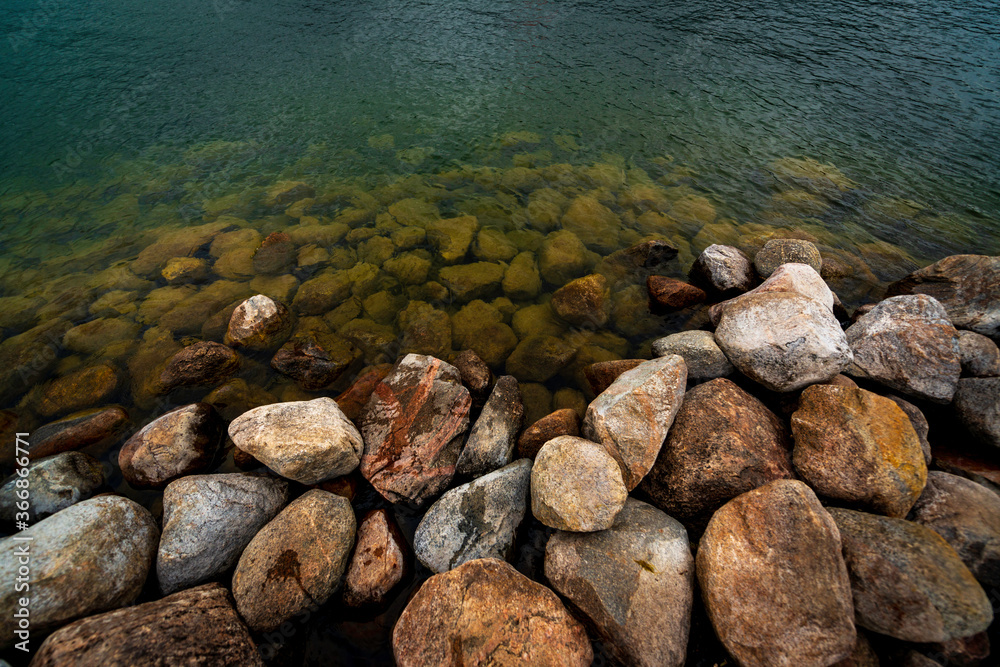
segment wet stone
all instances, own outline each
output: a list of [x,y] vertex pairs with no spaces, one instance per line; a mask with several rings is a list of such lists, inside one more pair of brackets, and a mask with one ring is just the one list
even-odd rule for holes
[[584,437],[602,444],[620,466],[627,490],[633,490],[652,467],[683,400],[687,378],[687,370],[683,358],[677,355],[670,355],[645,362],[622,374],[588,406],[582,427]]
[[292,502],[255,535],[242,554],[233,576],[232,589],[238,611],[253,631],[269,632],[309,608],[323,604],[331,597],[338,587],[354,543],[356,526],[354,514],[349,501],[342,497],[315,488]]
[[535,259],[534,252],[522,252],[514,257],[506,271],[502,283],[502,288],[505,295],[514,300],[530,300],[536,298],[542,287],[541,277]]
[[576,352],[567,342],[554,336],[536,335],[522,339],[515,350],[508,358],[506,362],[506,372],[521,381],[534,382],[544,382],[548,380],[571,362]]
[[972,377],[1000,377],[1000,348],[989,338],[980,334],[969,331],[959,331],[959,356],[963,376]]
[[599,274],[594,274],[573,280],[554,292],[550,303],[554,311],[559,317],[573,325],[580,326],[601,327],[606,323],[611,310],[610,291],[606,278]]
[[734,498],[715,513],[700,541],[696,560],[697,574],[708,615],[722,643],[741,665],[828,665],[850,656],[856,641],[851,587],[836,524],[806,484],[791,480],[778,480]]
[[809,265],[818,273],[822,270],[822,259],[819,251],[814,244],[808,241],[796,239],[770,239],[754,257],[754,265],[759,275],[764,278],[769,277],[780,265],[790,263],[797,263]]
[[162,488],[175,479],[207,469],[217,459],[224,433],[224,423],[214,408],[205,403],[196,403],[177,408],[152,421],[125,442],[118,456],[118,463],[125,479],[135,488]]
[[414,550],[419,561],[435,573],[445,572],[471,560],[483,558],[507,559],[512,554],[517,530],[526,513],[532,465],[529,460],[523,459],[482,476],[466,484],[450,490],[430,506],[418,525],[414,538]]
[[[931,447],[928,440],[929,430],[929,424],[923,412],[917,407],[911,403],[897,396],[889,394],[885,396],[894,402],[908,417],[918,437],[925,461],[929,467],[932,459]],[[854,383],[853,387],[858,387]]]
[[481,358],[473,350],[464,350],[453,358],[453,365],[459,370],[462,383],[470,392],[475,407],[484,405],[490,393],[493,376],[489,368]]
[[57,631],[40,646],[32,661],[34,667],[55,667],[72,664],[81,667],[103,667],[113,665],[167,664],[173,665],[202,663],[209,656],[216,667],[263,667],[263,663],[247,628],[234,609],[230,593],[220,584],[210,584],[158,600],[80,620]]
[[179,387],[213,385],[221,383],[236,373],[240,367],[239,355],[227,346],[211,341],[202,341],[186,347],[171,357],[166,363],[156,382],[157,393],[165,394]]
[[490,396],[470,432],[456,465],[457,474],[477,477],[502,467],[511,462],[522,422],[524,410],[517,380],[511,376],[503,376],[498,379]]
[[538,251],[537,261],[540,274],[544,281],[552,285],[561,286],[573,279],[586,273],[594,263],[588,254],[587,248],[577,235],[570,231],[563,230],[549,234],[542,243]]
[[678,355],[683,358],[687,367],[689,380],[709,380],[730,375],[736,370],[714,340],[714,333],[707,331],[692,330],[681,332],[657,339],[652,344],[652,353],[657,356]]
[[110,406],[76,413],[45,425],[32,432],[29,442],[29,458],[35,459],[63,452],[81,449],[104,442],[109,442],[123,430],[130,422],[128,414],[121,406]]
[[448,665],[527,664],[543,667],[582,667],[592,664],[593,653],[584,627],[572,617],[552,591],[522,575],[505,562],[494,559],[482,559],[469,562],[451,571],[433,576],[424,583],[406,606],[393,631],[393,654],[399,667],[443,667]]
[[596,395],[601,394],[617,380],[622,374],[632,370],[642,364],[645,360],[637,359],[613,359],[615,360],[602,361],[590,364],[584,367],[584,375],[590,390]]
[[436,308],[425,302],[412,300],[398,315],[399,323],[402,332],[400,344],[402,353],[414,353],[441,357],[446,356],[452,350],[453,323],[447,312]]
[[559,409],[539,419],[525,429],[518,440],[517,451],[519,457],[534,459],[541,448],[545,443],[560,436],[579,436],[581,417],[574,409]]
[[463,302],[479,299],[488,299],[500,288],[504,275],[505,267],[500,264],[485,262],[474,263],[443,267],[438,273],[440,281],[458,301]]
[[285,344],[276,352],[270,363],[273,369],[293,379],[305,391],[318,391],[335,382],[352,364],[359,355],[357,348],[349,341],[336,335],[313,332]]
[[[83,453],[71,451],[35,460],[29,464],[27,475],[30,503],[27,511],[29,523],[34,523],[74,504],[89,498],[105,484],[105,477],[102,465],[93,457]],[[19,475],[12,475],[0,487],[0,520],[13,522],[18,511],[17,482]]]
[[98,364],[81,370],[53,381],[44,388],[37,406],[37,413],[44,417],[50,417],[69,412],[75,412],[107,401],[116,391],[119,381],[118,371],[109,364]]
[[959,421],[964,427],[979,443],[993,447],[1000,447],[1000,378],[964,378],[958,381],[958,388],[955,394],[953,409]]
[[409,545],[389,511],[385,509],[372,510],[365,516],[357,530],[356,547],[344,577],[343,602],[350,607],[381,607],[389,601],[391,593],[408,577],[412,569]]
[[628,495],[619,465],[602,446],[581,438],[562,436],[546,442],[538,452],[531,473],[531,503],[533,515],[542,523],[558,530],[589,532],[610,528]]
[[683,309],[705,301],[706,295],[702,289],[676,279],[663,276],[649,276],[646,281],[647,289],[651,300],[655,306],[669,312]]
[[277,398],[259,386],[250,384],[239,377],[226,382],[205,396],[203,402],[212,405],[226,421],[231,421],[243,413],[253,408],[277,402]]
[[291,330],[291,316],[285,306],[264,295],[256,295],[241,303],[233,312],[224,339],[225,344],[235,348],[244,348],[254,351],[266,350],[280,345]]
[[610,529],[591,533],[556,532],[548,541],[545,552],[545,576],[555,589],[582,611],[621,662],[632,665],[681,667],[685,662],[693,598],[694,566],[686,531],[680,523],[650,505],[629,498]]
[[[43,633],[80,618],[129,605],[139,596],[154,558],[159,534],[156,522],[147,510],[130,499],[114,496],[101,496],[75,504],[18,533],[21,538],[31,538],[31,632]],[[17,549],[22,543],[9,539],[0,543],[0,646],[7,649],[15,643],[15,610],[23,593],[15,590],[18,564]]]
[[288,482],[264,474],[244,473],[210,475],[191,475],[175,481],[167,486],[163,495],[163,529],[157,553],[156,570],[161,592],[168,594],[203,583],[223,574],[236,564],[242,552],[259,530],[277,514],[288,501]]
[[361,417],[361,432],[364,437],[364,454],[361,460],[361,473],[382,495],[392,502],[405,502],[418,506],[423,505],[447,488],[454,474],[463,436],[468,427],[471,402],[468,390],[461,385],[459,371],[453,366],[433,357],[409,354],[400,361],[393,372],[376,387]]
[[376,386],[392,371],[393,366],[389,364],[382,364],[364,369],[347,389],[334,399],[347,418],[356,423]]
[[210,272],[208,263],[205,259],[189,257],[176,257],[167,261],[161,271],[161,275],[168,285],[196,283],[205,281],[208,277]]
[[264,239],[261,245],[252,256],[253,273],[265,275],[274,275],[285,273],[294,265],[296,258],[296,249],[288,234],[281,232],[274,232]]
[[236,446],[282,476],[304,484],[314,484],[346,474],[357,468],[364,444],[356,427],[344,414],[332,398],[323,397],[308,401],[294,401],[261,406],[245,413],[229,424],[229,435]]
[[710,245],[699,256],[692,267],[689,276],[692,282],[714,295],[729,298],[750,290],[756,282],[753,265],[748,257],[741,251],[735,247],[723,245]]
[[835,520],[841,536],[844,556],[850,574],[857,624],[868,629],[905,641],[921,643],[946,641],[975,634],[986,629],[993,620],[992,607],[985,593],[953,548],[939,535],[925,526],[908,521],[832,507],[829,512]]

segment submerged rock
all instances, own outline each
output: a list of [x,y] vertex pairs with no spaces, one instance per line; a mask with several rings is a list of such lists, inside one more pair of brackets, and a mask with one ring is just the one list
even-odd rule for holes
[[438,252],[446,264],[454,264],[464,259],[479,229],[479,224],[476,216],[461,216],[461,217],[437,220],[429,223],[426,227],[427,240]]
[[524,410],[517,380],[511,376],[503,376],[497,380],[496,384],[479,417],[471,429],[468,437],[456,464],[456,473],[477,477],[507,465],[511,462],[523,418]]
[[621,468],[626,488],[633,490],[652,467],[683,400],[686,385],[687,371],[683,358],[675,354],[645,362],[621,375],[588,406],[582,428],[583,435],[590,440],[601,443]]
[[612,359],[588,364],[583,369],[583,373],[589,388],[595,396],[599,395],[609,388],[621,375],[641,365],[646,360],[638,359]]
[[953,548],[937,533],[917,523],[832,507],[830,512],[840,531],[844,553],[851,579],[857,623],[862,627],[905,641],[921,643],[946,641],[975,634],[986,629],[993,620],[992,607],[985,593]]
[[741,665],[830,665],[851,655],[856,639],[851,587],[843,557],[837,526],[806,484],[792,480],[778,480],[736,497],[716,512],[700,542],[697,555],[697,574],[708,615],[720,640]]
[[186,347],[171,357],[156,381],[156,391],[160,394],[168,393],[178,387],[212,385],[219,384],[239,371],[240,363],[239,355],[227,346],[212,341],[202,341]]
[[555,589],[582,611],[622,662],[635,665],[680,667],[685,661],[693,598],[694,566],[686,531],[680,523],[651,506],[629,498],[610,529],[591,533],[556,532],[548,541],[545,552],[545,576]]
[[354,543],[356,524],[353,511],[348,499],[314,488],[294,501],[258,532],[243,552],[233,576],[232,589],[237,608],[251,629],[258,632],[269,632],[309,608],[323,604],[332,596],[339,584]]
[[655,356],[663,357],[673,354],[679,355],[684,359],[689,380],[709,380],[730,375],[736,370],[716,343],[713,332],[692,330],[677,333],[655,340],[652,344],[652,351]]
[[97,408],[73,414],[40,427],[31,434],[28,447],[30,459],[35,459],[72,450],[78,450],[104,442],[109,442],[119,434],[130,422],[128,414],[121,406],[111,406],[103,408]]
[[356,424],[375,388],[393,369],[392,364],[381,364],[366,368],[357,376],[351,386],[335,398],[337,403],[347,418]]
[[466,666],[515,663],[556,667],[586,667],[593,659],[592,650],[584,628],[567,611],[556,595],[549,589],[527,578],[505,562],[494,559],[482,559],[469,562],[451,571],[433,576],[424,583],[407,605],[393,630],[393,654],[399,667],[434,667],[461,664]]
[[486,363],[472,350],[462,350],[452,361],[453,365],[459,370],[462,383],[470,392],[474,405],[483,406],[491,393],[492,374]]
[[110,364],[105,363],[85,368],[66,376],[55,379],[44,388],[37,406],[37,413],[44,417],[51,417],[61,414],[82,410],[107,401],[115,392],[119,383],[118,371]]
[[458,301],[464,302],[473,300],[490,298],[499,288],[504,277],[505,267],[500,264],[485,262],[474,263],[443,267],[438,273],[440,281]]
[[562,436],[546,442],[538,452],[531,473],[531,499],[533,516],[545,525],[560,530],[584,532],[608,529],[624,504],[628,493],[618,464],[602,446],[581,438]]
[[545,335],[534,335],[521,340],[514,352],[506,359],[506,372],[521,381],[534,382],[544,382],[548,380],[571,362],[576,353],[575,349],[561,338]]
[[410,575],[412,555],[408,544],[388,509],[371,510],[364,518],[357,531],[355,550],[345,575],[343,597],[344,602],[348,607],[381,606],[389,600],[390,593]]
[[346,474],[357,468],[364,446],[360,433],[331,398],[323,397],[308,401],[296,401],[262,406],[246,412],[229,425],[229,435],[237,447],[281,475],[304,484],[314,484]]
[[763,278],[769,277],[779,266],[789,263],[805,264],[812,267],[818,275],[822,267],[822,258],[816,246],[809,241],[797,239],[771,239],[765,243],[763,247],[754,257],[754,265],[759,275]]
[[512,259],[505,273],[502,283],[502,288],[505,295],[511,299],[519,301],[535,299],[542,288],[541,276],[533,252],[521,252]]
[[619,247],[619,237],[621,225],[617,215],[594,198],[586,195],[582,195],[573,200],[561,220],[563,229],[574,234],[588,247],[600,253],[611,253]]
[[58,667],[71,664],[80,667],[102,667],[114,665],[160,664],[164,665],[201,664],[211,656],[211,664],[220,667],[263,667],[263,662],[245,625],[234,609],[230,594],[220,584],[209,584],[155,601],[82,619],[57,631],[40,646],[31,663],[34,667]]
[[286,307],[267,296],[258,294],[241,303],[234,311],[229,323],[224,342],[231,347],[238,348],[242,347],[254,351],[266,350],[280,345],[291,330],[291,317]]
[[[44,633],[76,619],[128,605],[139,596],[154,558],[159,532],[151,514],[132,500],[115,496],[102,496],[77,503],[18,533],[17,538],[30,539],[31,581],[30,630],[34,633]],[[0,543],[0,645],[6,649],[14,644],[16,621],[13,615],[24,592],[15,590],[19,563],[17,552],[25,544],[8,537]]]
[[835,317],[825,306],[814,300],[794,293],[778,292],[749,295],[736,300],[724,310],[715,335],[716,342],[737,369],[747,376],[774,391],[784,392],[795,391],[811,384],[828,381],[849,366],[853,355],[846,337]]
[[483,558],[507,559],[512,553],[517,530],[523,520],[527,507],[532,465],[529,460],[522,459],[447,492],[431,505],[417,527],[414,539],[414,548],[417,558],[433,572],[441,573],[473,560]]
[[754,397],[729,380],[720,378],[694,387],[685,394],[671,429],[656,461],[641,487],[657,506],[671,515],[684,519],[705,518],[730,499],[774,480],[794,477],[790,458],[788,433],[782,421]]
[[348,370],[361,352],[349,341],[337,335],[318,332],[312,332],[285,344],[276,352],[270,363],[273,369],[292,378],[305,391],[318,391],[330,385]]
[[853,363],[847,371],[850,375],[873,380],[905,394],[938,403],[950,403],[955,392],[961,371],[958,353],[958,333],[951,324],[943,307],[933,298],[921,295],[899,296],[884,300],[863,316],[847,330],[847,338],[853,351]]
[[611,310],[610,291],[606,278],[599,274],[592,274],[571,281],[553,293],[551,303],[554,312],[561,318],[571,324],[579,326],[601,327],[606,323]]
[[446,488],[454,475],[463,435],[468,427],[471,400],[468,390],[461,385],[459,372],[455,367],[432,357],[410,354],[400,361],[393,372],[377,386],[361,418],[361,431],[364,437],[364,454],[361,461],[361,472],[382,495],[392,502],[407,502],[417,506],[423,505]]
[[204,470],[214,462],[219,453],[225,427],[221,418],[209,404],[196,403],[177,408],[152,421],[135,434],[123,445],[118,457],[118,464],[125,479],[135,488],[162,488],[174,479]]
[[542,243],[538,251],[538,267],[542,278],[551,285],[560,286],[564,285],[571,280],[584,274],[589,270],[593,263],[585,245],[575,233],[565,230],[550,233]]
[[646,282],[647,288],[650,298],[659,308],[669,311],[681,310],[705,301],[706,295],[702,289],[676,279],[662,276],[649,276]]
[[900,518],[905,517],[923,490],[927,477],[927,470],[920,442],[907,415],[891,400],[862,389],[827,385],[816,385],[807,388],[800,397],[798,410],[792,415],[791,425],[795,441],[793,461],[798,474],[821,495],[867,508],[874,512]]
[[26,478],[15,474],[8,478],[0,489],[0,520],[13,522],[18,511],[17,480],[26,479],[30,495],[30,501],[27,511],[29,523],[33,523],[90,497],[104,485],[105,477],[103,468],[98,460],[84,453],[72,451],[34,460],[28,465]]
[[288,484],[283,480],[257,473],[233,473],[210,475],[193,475],[174,481],[166,487],[163,496],[163,529],[157,553],[156,570],[160,588],[166,594],[203,583],[223,574],[237,563],[242,552],[260,529],[276,515],[288,500]]

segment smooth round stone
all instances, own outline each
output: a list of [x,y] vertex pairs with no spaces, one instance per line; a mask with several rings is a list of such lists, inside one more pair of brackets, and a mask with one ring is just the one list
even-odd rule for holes
[[540,449],[531,472],[531,503],[533,515],[542,523],[555,529],[579,532],[603,530],[610,527],[624,504],[628,494],[619,465],[602,446],[585,439],[569,436],[560,436],[548,442]]
[[184,348],[168,360],[156,383],[157,393],[165,394],[178,387],[211,385],[218,384],[235,374],[240,368],[240,358],[231,348],[212,341],[202,341]]
[[963,375],[973,377],[995,377],[1000,376],[1000,347],[986,336],[970,331],[959,331],[959,354]]
[[256,351],[272,348],[278,346],[291,330],[291,316],[286,307],[267,296],[258,294],[241,303],[234,311],[230,320],[224,341],[226,345]]
[[[28,513],[30,522],[35,522],[90,497],[104,485],[105,479],[103,467],[98,460],[89,455],[79,452],[67,452],[31,461],[27,476],[30,499]],[[19,475],[12,475],[0,488],[0,519],[13,522],[18,511],[17,482]]]
[[224,433],[223,421],[213,407],[205,403],[197,403],[175,409],[158,418],[144,427],[127,441],[119,452],[118,463],[124,477],[134,488],[162,488],[171,481],[189,474],[205,470],[213,463],[218,455]]
[[118,405],[76,413],[45,425],[34,431],[29,438],[29,458],[35,459],[67,451],[75,450],[105,442],[109,442],[121,432],[129,423],[128,413]]

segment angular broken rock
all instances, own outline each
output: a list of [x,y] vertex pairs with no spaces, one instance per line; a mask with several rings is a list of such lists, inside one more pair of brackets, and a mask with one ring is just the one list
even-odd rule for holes
[[304,484],[314,484],[346,474],[358,467],[364,444],[358,431],[332,398],[322,397],[313,400],[272,404],[255,408],[243,414],[229,425],[229,435],[237,447],[281,475]]
[[478,419],[473,426],[456,464],[456,472],[461,475],[479,476],[505,466],[512,461],[519,431],[523,420],[524,409],[517,380],[511,376],[502,376],[498,380]]
[[795,441],[793,462],[800,477],[821,495],[863,507],[877,513],[904,518],[923,490],[928,474],[920,442],[909,418],[892,400],[862,389],[828,385],[813,385],[801,394],[798,410],[790,418]]
[[782,421],[757,399],[727,379],[720,378],[692,388],[686,394],[658,458],[640,487],[659,508],[671,515],[686,520],[701,517],[707,519],[715,510],[734,497],[775,480],[795,477],[790,458],[788,432]]
[[355,549],[345,575],[343,597],[344,602],[348,607],[380,606],[387,602],[394,589],[410,575],[412,556],[408,543],[388,510],[380,509],[369,512],[362,521],[357,532]]
[[71,451],[32,461],[28,466],[26,478],[14,473],[0,488],[0,520],[14,522],[19,511],[17,504],[21,501],[18,496],[19,487],[17,480],[26,479],[30,495],[27,512],[29,522],[34,523],[78,502],[89,498],[104,485],[105,479],[103,467],[97,459],[85,453]]
[[521,574],[505,562],[494,559],[482,559],[469,562],[451,571],[433,576],[427,580],[408,603],[393,630],[393,654],[399,667],[430,667],[520,664],[542,667],[585,667],[591,664],[593,653],[585,629],[567,611],[555,593]]
[[159,534],[156,522],[148,510],[131,500],[116,496],[101,496],[75,504],[16,534],[25,541],[5,539],[0,544],[0,649],[14,645],[16,621],[14,614],[26,592],[16,590],[19,562],[18,549],[30,543],[30,631],[41,633],[51,630],[76,619],[129,605],[139,596],[154,558]]
[[553,310],[559,317],[573,325],[582,326],[600,327],[606,324],[611,308],[610,290],[605,276],[598,274],[592,274],[571,281],[554,292],[550,303]]
[[993,620],[992,606],[985,593],[953,548],[939,535],[927,527],[913,522],[832,507],[829,511],[840,531],[844,554],[850,574],[857,623],[862,627],[905,641],[922,643],[946,641],[975,634],[986,629]]
[[414,538],[414,548],[417,558],[434,573],[442,573],[466,562],[481,558],[493,558],[506,559],[511,555],[517,530],[525,516],[530,485],[532,462],[526,459],[522,459],[447,492],[431,505],[417,527]]
[[831,311],[817,301],[795,293],[777,292],[749,295],[732,302],[724,311],[715,334],[716,342],[737,369],[745,375],[769,389],[781,392],[795,391],[811,384],[828,381],[848,367],[853,356],[844,332]]
[[205,403],[196,403],[174,409],[146,425],[125,443],[119,453],[118,464],[125,479],[135,488],[162,488],[175,479],[204,470],[214,462],[219,453],[224,433],[224,423],[213,407]]
[[603,446],[584,439],[570,436],[560,436],[546,443],[538,453],[531,471],[531,501],[533,516],[547,526],[565,531],[588,532],[609,528],[625,502],[627,494],[620,467]]
[[705,301],[706,295],[702,289],[673,278],[662,276],[649,276],[646,283],[648,293],[652,303],[664,310],[671,311],[680,310]]
[[741,251],[731,246],[714,244],[707,247],[696,260],[689,273],[692,282],[719,296],[730,298],[751,289],[755,285],[756,278],[751,260]]
[[714,335],[711,331],[692,330],[680,332],[655,340],[652,345],[653,354],[657,356],[680,355],[685,361],[689,380],[708,380],[728,376],[734,372],[735,368],[716,343]]
[[873,380],[902,393],[937,403],[950,403],[955,392],[961,370],[958,349],[958,333],[949,320],[943,307],[933,298],[921,294],[909,296],[897,296],[882,301],[847,329],[847,338],[853,351],[853,362],[846,372],[850,375]]
[[286,307],[267,296],[258,294],[241,303],[232,314],[224,340],[225,344],[235,348],[244,348],[255,351],[266,350],[280,345],[290,332],[292,325],[291,316]]
[[545,443],[559,436],[580,436],[580,418],[575,409],[565,408],[553,412],[540,419],[524,430],[518,442],[517,450],[520,457],[534,459],[538,452]]
[[259,473],[232,473],[209,475],[191,475],[175,481],[167,486],[163,495],[163,529],[157,553],[156,571],[161,590],[166,594],[203,583],[224,573],[237,563],[242,552],[261,528],[275,516],[288,501],[288,485],[286,481]]
[[631,370],[644,363],[644,359],[617,359],[606,361],[601,361],[584,366],[584,375],[590,390],[595,396],[602,393],[624,373]]
[[211,664],[218,667],[263,667],[263,662],[246,626],[235,611],[229,592],[219,584],[208,584],[151,602],[85,618],[60,629],[45,640],[32,660],[33,667],[60,667],[68,664],[83,667],[104,667],[134,665],[154,665]]
[[336,381],[351,365],[360,354],[358,349],[350,342],[335,335],[325,335],[314,332],[308,335],[284,344],[275,354],[270,363],[273,369],[293,379],[305,391],[319,391]]
[[851,589],[837,526],[807,485],[793,480],[778,480],[736,497],[716,512],[700,542],[696,561],[698,578],[708,615],[720,640],[742,666],[794,665],[829,665],[852,654],[856,638]]
[[313,489],[291,503],[258,533],[243,552],[233,576],[232,590],[238,610],[252,630],[267,633],[305,610],[325,603],[336,590],[354,543],[356,524],[353,511],[347,499],[319,489]]
[[680,667],[685,661],[693,597],[694,565],[686,530],[680,523],[650,505],[629,498],[610,529],[591,533],[557,532],[550,537],[545,550],[545,576],[554,588],[582,611],[623,663],[648,667]]
[[635,488],[652,467],[683,400],[687,378],[687,369],[683,358],[678,355],[670,355],[645,362],[622,374],[588,406],[582,427],[584,437],[602,444],[621,467],[626,488],[630,490]]
[[381,364],[364,369],[355,379],[351,386],[335,398],[338,405],[344,413],[351,421],[356,423],[375,388],[392,370],[392,364]]
[[376,387],[361,418],[361,431],[364,437],[364,454],[361,460],[361,473],[389,502],[405,502],[421,507],[446,489],[454,475],[463,435],[468,427],[471,399],[468,391],[461,383],[459,372],[456,368],[436,358],[410,353],[400,361],[395,370]]
[[958,388],[954,396],[954,411],[959,421],[969,432],[972,436],[982,444],[994,447],[1000,447],[1000,378],[962,378],[958,383]]
[[913,273],[888,287],[887,295],[892,296],[903,294],[925,294],[934,298],[944,307],[951,322],[956,326],[988,336],[996,340],[1000,339],[1000,257],[979,255],[957,255],[947,257]]
[[952,546],[982,586],[991,588],[1000,586],[1000,496],[972,480],[940,471],[930,471],[924,491],[912,509],[910,519],[927,527],[940,535]]

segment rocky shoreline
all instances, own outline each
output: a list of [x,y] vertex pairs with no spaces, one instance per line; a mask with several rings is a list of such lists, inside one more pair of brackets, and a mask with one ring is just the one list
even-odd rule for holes
[[[282,272],[323,249],[315,240],[370,228],[301,219],[293,233],[260,234],[224,219],[164,237],[144,250],[117,279],[124,294],[97,309],[126,307],[130,285],[165,280],[140,306],[140,320],[154,323],[133,351],[139,321],[105,315],[76,326],[51,319],[3,342],[4,402],[16,399],[14,374],[42,356],[47,336],[90,361],[29,392],[22,402],[41,421],[30,436],[31,526],[19,534],[33,539],[32,632],[44,640],[31,665],[190,664],[249,665],[272,661],[260,643],[330,607],[389,617],[396,664],[589,664],[597,657],[638,665],[690,665],[689,636],[707,637],[740,665],[987,664],[994,607],[1000,599],[1000,474],[963,459],[1000,446],[1000,257],[956,254],[889,284],[884,297],[849,314],[825,277],[834,275],[813,241],[768,237],[750,254],[732,245],[711,244],[691,260],[687,280],[659,274],[680,250],[658,236],[620,248],[619,220],[597,199],[584,195],[556,205],[561,225],[528,251],[468,216],[441,219],[414,200],[391,207],[387,234],[361,240],[371,260],[299,280]],[[631,320],[633,326],[666,313],[690,313],[685,330],[648,341],[646,358],[622,359],[629,345],[604,325]],[[14,645],[15,541],[0,541],[0,644]],[[269,194],[272,207],[307,210],[314,191],[288,182]],[[125,386],[153,420],[131,433],[127,409],[107,401]],[[15,477],[0,486],[0,521],[15,517]],[[270,369],[289,381],[279,397],[252,381]],[[543,384],[558,373],[575,378],[578,388],[552,393]],[[544,283],[555,287],[548,302],[515,308],[514,300],[536,297]],[[120,479],[149,502],[138,503],[109,490]],[[461,304],[453,314],[433,305],[439,291]],[[518,552],[534,539],[539,561],[530,567]],[[19,413],[4,411],[4,432],[21,429]],[[410,288],[409,300],[386,288],[386,276]],[[224,277],[190,297],[209,269]],[[427,281],[431,262],[423,242],[434,248],[438,281]],[[128,350],[128,380],[118,365],[115,346]],[[227,273],[259,276],[247,284],[224,279]],[[399,322],[403,341],[397,345],[389,321]],[[378,498],[378,507],[356,502],[365,493]],[[116,452],[110,466],[94,457]],[[459,264],[471,252],[485,261]]]

